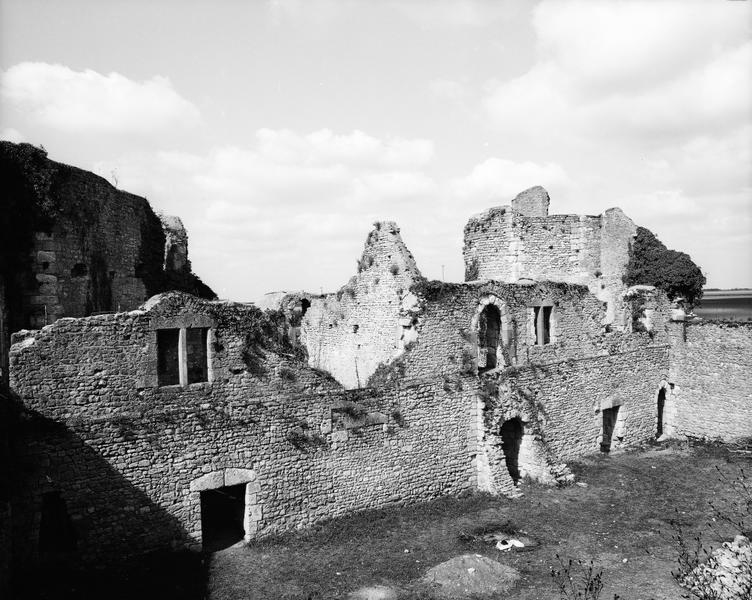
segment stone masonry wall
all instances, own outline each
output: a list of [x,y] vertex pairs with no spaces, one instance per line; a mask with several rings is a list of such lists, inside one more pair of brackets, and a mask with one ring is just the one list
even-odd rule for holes
[[622,280],[629,258],[630,243],[636,232],[636,226],[619,208],[610,209],[600,216],[570,215],[547,215],[548,195],[541,187],[530,199],[532,189],[521,193],[510,206],[495,207],[470,218],[465,228],[463,251],[467,281],[493,279],[513,283],[521,279],[546,280],[587,285],[600,300],[609,304],[605,318],[608,323],[622,320],[618,311],[620,296],[626,288]]
[[[22,400],[14,442],[13,529],[15,559],[19,565],[30,565],[37,559],[41,503],[45,492],[59,492],[70,513],[82,561],[100,563],[171,544],[193,546],[201,543],[200,491],[247,481],[245,530],[249,538],[302,527],[352,511],[421,500],[469,489],[471,477],[467,427],[469,411],[460,395],[447,393],[438,382],[413,380],[387,390],[344,390],[333,380],[258,344],[261,313],[253,307],[201,301],[182,294],[156,296],[139,311],[77,319],[61,319],[41,331],[16,334],[11,356],[12,385]],[[209,381],[187,385],[157,386],[156,331],[160,328],[209,327]]]
[[167,246],[162,224],[146,199],[117,189],[104,179],[92,173],[48,159],[45,152],[30,145],[0,142],[0,161],[16,216],[12,216],[8,226],[20,237],[18,251],[29,255],[19,257],[14,269],[13,287],[22,293],[9,306],[13,331],[26,327],[39,328],[63,316],[79,317],[98,312],[135,309],[150,296],[165,288],[165,273],[188,268],[186,235],[178,218],[165,217],[165,228],[170,238]]
[[752,325],[746,323],[726,322],[680,322],[671,323],[672,334],[670,384],[673,388],[668,395],[667,401],[673,417],[673,433],[699,437],[719,438],[727,441],[752,435]]
[[310,365],[328,372],[347,388],[363,387],[379,365],[399,355],[405,344],[410,342],[413,327],[412,318],[414,299],[409,293],[410,286],[421,277],[412,255],[403,243],[397,225],[391,222],[379,222],[369,234],[362,257],[358,262],[358,273],[336,293],[311,299],[311,305],[303,318],[300,339],[307,351]]
[[[525,428],[519,460],[523,473],[536,479],[552,481],[564,473],[563,461],[598,450],[603,436],[603,410],[619,407],[611,448],[629,447],[654,436],[656,429],[657,408],[655,398],[658,388],[668,375],[669,338],[667,309],[653,309],[649,331],[606,331],[602,324],[604,306],[583,286],[547,283],[510,285],[492,281],[450,285],[432,281],[412,288],[422,304],[416,341],[399,360],[404,378],[423,376],[442,381],[444,390],[462,393],[475,416],[471,416],[474,475],[473,487],[493,492],[511,492],[514,486],[505,466],[500,429],[505,420],[519,418]],[[513,333],[504,340],[502,333],[499,354],[505,358],[496,369],[478,374],[479,345],[477,313],[493,297],[507,319],[506,327]],[[532,306],[552,305],[551,344],[535,344]]]

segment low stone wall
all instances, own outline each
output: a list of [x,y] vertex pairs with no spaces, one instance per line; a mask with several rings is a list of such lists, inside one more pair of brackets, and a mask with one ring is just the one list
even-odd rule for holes
[[671,323],[672,335],[670,382],[673,387],[667,400],[671,405],[674,433],[698,437],[719,438],[725,440],[752,436],[752,337],[752,324],[748,323],[695,321]]

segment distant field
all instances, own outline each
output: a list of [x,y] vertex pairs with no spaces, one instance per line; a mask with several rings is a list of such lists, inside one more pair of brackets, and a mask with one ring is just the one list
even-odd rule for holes
[[707,320],[722,320],[745,321],[752,321],[752,290],[721,290],[717,291],[706,291],[701,301],[701,306],[696,307],[694,312],[697,316]]

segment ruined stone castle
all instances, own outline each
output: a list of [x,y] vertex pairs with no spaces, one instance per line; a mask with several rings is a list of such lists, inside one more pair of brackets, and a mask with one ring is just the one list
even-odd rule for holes
[[[471,218],[465,228],[465,283],[426,281],[393,222],[377,222],[368,236],[356,273],[339,291],[330,294],[290,293],[274,297],[275,311],[172,291],[158,294],[137,306],[123,301],[119,311],[89,315],[48,310],[46,327],[15,332],[9,360],[13,426],[9,447],[12,463],[8,499],[13,521],[9,535],[14,565],[27,565],[68,554],[85,564],[110,561],[164,547],[212,548],[228,534],[246,540],[311,525],[346,513],[473,491],[512,495],[525,477],[554,484],[573,480],[566,462],[584,454],[633,446],[658,437],[684,434],[734,439],[752,432],[752,385],[749,380],[752,334],[750,325],[674,321],[665,294],[649,286],[626,287],[622,282],[636,225],[617,208],[596,216],[549,215],[549,196],[542,188],[532,188],[510,202]],[[160,268],[187,262],[187,242],[173,220],[158,259]],[[131,270],[135,246],[109,249]],[[60,251],[34,246],[30,252],[54,252],[55,265]]]

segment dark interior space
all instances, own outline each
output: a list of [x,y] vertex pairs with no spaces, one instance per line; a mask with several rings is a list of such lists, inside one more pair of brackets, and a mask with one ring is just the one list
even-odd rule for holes
[[481,371],[493,369],[497,367],[497,351],[499,343],[499,339],[501,319],[500,311],[495,305],[489,304],[482,310],[479,320],[479,341],[486,354],[485,368],[478,369]]
[[519,454],[523,433],[523,426],[520,418],[514,418],[504,422],[501,427],[502,447],[505,458],[508,471],[516,485],[521,478],[519,467]]
[[58,491],[43,493],[41,511],[39,535],[39,551],[41,563],[54,564],[71,562],[75,560],[77,545],[75,531],[64,500]]
[[[205,597],[205,570],[202,556],[196,552],[170,550],[172,542],[187,543],[189,538],[180,522],[122,476],[100,453],[101,448],[69,429],[31,410],[18,414],[16,405],[8,416],[15,433],[10,441],[17,483],[11,491],[10,502],[14,525],[10,541],[13,552],[10,573],[10,600],[126,600],[152,598],[163,600],[199,600]],[[49,474],[59,487],[37,496],[40,472]],[[108,510],[85,511],[89,507],[108,506]],[[77,521],[73,516],[83,511],[86,517]],[[144,552],[142,556],[132,557],[133,551]],[[115,525],[118,535],[108,535]],[[131,509],[149,507],[147,511]]]
[[665,403],[665,388],[661,388],[658,393],[657,406],[657,421],[656,438],[662,437],[663,433],[663,419]]
[[612,439],[613,434],[617,419],[619,407],[618,406],[602,410],[603,420],[603,436],[601,444],[601,452],[607,453],[610,452]]
[[186,333],[187,357],[187,366],[188,384],[208,381],[207,339],[208,333],[208,328],[187,328]]
[[239,484],[201,492],[201,521],[204,552],[213,552],[231,546],[244,538],[244,529],[243,525],[245,509],[245,492],[246,484]]
[[180,384],[178,352],[179,329],[159,329],[157,333],[158,365],[158,385],[163,386]]

